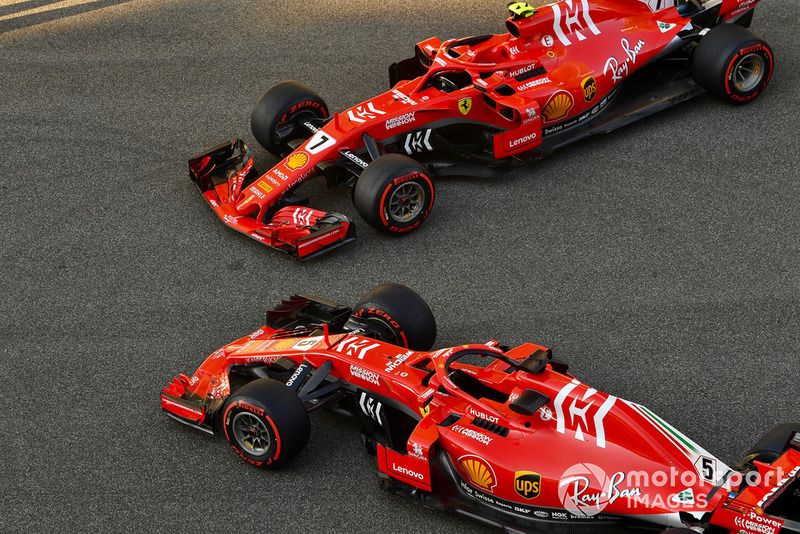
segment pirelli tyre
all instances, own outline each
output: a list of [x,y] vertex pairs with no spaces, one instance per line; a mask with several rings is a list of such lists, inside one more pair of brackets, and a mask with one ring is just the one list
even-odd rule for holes
[[409,232],[417,228],[428,216],[432,207],[434,198],[434,188],[429,171],[413,159],[401,154],[387,154],[377,158],[364,169],[356,183],[353,198],[354,205],[363,219],[373,227],[386,233],[401,234]]
[[427,351],[432,347],[436,337],[436,323],[432,312],[425,301],[414,291],[406,286],[396,283],[388,283],[375,287],[353,306],[352,316],[367,323],[370,329],[381,334],[384,340],[417,351]]
[[267,378],[261,378],[248,383],[232,394],[226,403],[223,413],[223,422],[225,435],[235,452],[243,459],[254,466],[271,469],[284,465],[304,449],[308,442],[310,434],[310,420],[304,405],[295,392],[279,381]]
[[285,81],[272,86],[263,93],[256,103],[251,115],[251,130],[258,143],[274,155],[282,158],[292,150],[285,142],[299,138],[307,138],[311,135],[302,123],[310,119],[322,119],[328,117],[329,111],[326,103],[314,90],[304,84],[294,81]]
[[723,24],[711,29],[699,42],[691,57],[691,66],[692,74],[697,83],[713,95],[725,101],[735,104],[743,104],[757,97],[768,86],[773,70],[773,56],[771,48],[762,40],[748,29],[735,24]]
[[795,434],[800,432],[800,423],[788,423],[777,426],[767,433],[747,452],[746,457],[770,464],[782,455],[789,447],[789,443]]

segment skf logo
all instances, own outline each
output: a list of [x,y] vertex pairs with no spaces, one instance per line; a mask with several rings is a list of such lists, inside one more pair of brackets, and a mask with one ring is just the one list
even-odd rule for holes
[[470,112],[472,104],[472,97],[468,97],[458,101],[458,108],[462,115],[466,115]]
[[584,99],[587,103],[592,101],[594,99],[597,92],[597,87],[596,82],[594,78],[590,76],[591,77],[586,78],[581,82],[581,86],[583,91],[583,95]]
[[494,471],[488,463],[480,457],[472,455],[468,455],[459,458],[459,464],[472,482],[476,485],[490,492],[496,486],[497,482]]
[[288,168],[292,170],[296,170],[302,168],[308,163],[309,157],[306,153],[301,151],[293,154],[289,156],[285,163]]
[[371,101],[365,106],[358,106],[353,109],[347,111],[349,121],[356,123],[364,123],[368,119],[374,119],[378,116],[386,113],[376,109]]
[[515,476],[514,485],[516,493],[527,500],[532,500],[540,495],[541,487],[541,475],[537,473],[529,471],[516,471]]

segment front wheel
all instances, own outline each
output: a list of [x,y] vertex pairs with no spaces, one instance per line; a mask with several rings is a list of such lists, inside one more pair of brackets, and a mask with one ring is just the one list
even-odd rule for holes
[[315,91],[306,85],[295,81],[283,81],[271,87],[261,95],[254,108],[251,115],[251,130],[257,141],[267,150],[280,158],[292,150],[286,143],[297,138],[306,138],[310,135],[301,123],[311,120],[328,118],[329,113],[326,103]]
[[354,305],[352,316],[367,323],[370,329],[380,333],[383,340],[417,351],[428,351],[432,346],[436,337],[436,323],[432,312],[425,301],[414,291],[406,286],[396,283],[386,283],[372,289],[358,302]]
[[749,30],[736,24],[723,24],[711,29],[699,42],[692,56],[691,65],[692,74],[697,83],[713,95],[725,101],[736,104],[743,104],[757,97],[766,87],[770,80],[773,70],[773,54],[769,46]]
[[365,221],[376,229],[389,233],[400,234],[410,232],[419,226],[428,216],[432,207],[434,198],[434,187],[428,170],[413,159],[401,154],[386,154],[371,162],[364,170],[356,183],[353,195],[353,202],[358,212]]
[[234,450],[242,459],[258,467],[272,469],[281,466],[301,452],[308,442],[310,434],[310,420],[304,405],[295,392],[277,380],[262,378],[250,382],[231,395],[226,404],[223,417],[225,435]]

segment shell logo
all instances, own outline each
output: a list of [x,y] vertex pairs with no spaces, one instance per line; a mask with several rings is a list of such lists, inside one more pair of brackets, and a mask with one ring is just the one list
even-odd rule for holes
[[297,152],[288,157],[286,161],[286,165],[289,169],[294,170],[300,169],[306,165],[309,159],[309,155],[304,152]]
[[295,342],[297,342],[293,339],[289,339],[291,340],[283,340],[277,343],[273,348],[273,350],[277,351],[282,350],[287,350],[293,346],[294,346]]
[[458,461],[461,467],[474,484],[486,490],[491,492],[497,483],[496,477],[494,472],[490,465],[483,459],[477,456],[471,455],[461,457]]
[[546,122],[552,122],[564,118],[572,108],[574,104],[574,100],[571,94],[565,91],[559,91],[553,95],[543,109],[542,114]]

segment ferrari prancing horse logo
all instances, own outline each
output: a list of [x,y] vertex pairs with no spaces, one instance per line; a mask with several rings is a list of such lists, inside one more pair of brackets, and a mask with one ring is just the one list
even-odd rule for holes
[[466,115],[470,112],[472,104],[472,97],[468,97],[458,101],[458,108],[460,112],[464,115]]

